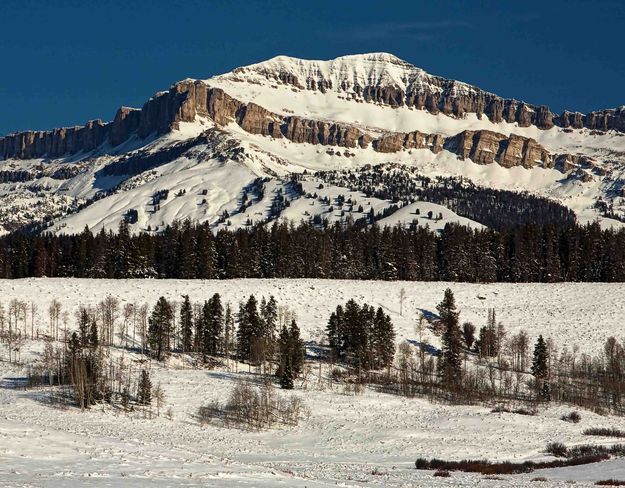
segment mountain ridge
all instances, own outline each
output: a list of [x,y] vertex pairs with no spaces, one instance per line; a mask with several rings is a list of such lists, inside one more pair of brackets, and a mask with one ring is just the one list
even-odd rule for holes
[[[544,105],[538,106],[514,99],[505,99],[467,83],[432,75],[389,53],[370,53],[342,56],[329,61],[302,60],[286,56],[277,56],[266,61],[242,67],[206,80],[185,79],[174,84],[166,91],[159,92],[145,102],[142,108],[120,107],[112,121],[104,122],[99,119],[90,120],[83,126],[63,127],[45,131],[20,131],[0,137],[0,159],[52,158],[93,150],[107,142],[114,148],[134,135],[142,139],[153,133],[160,135],[170,130],[176,124],[177,111],[184,102],[185,87],[198,82],[211,86],[211,80],[232,79],[252,73],[275,79],[283,83],[310,90],[347,92],[370,103],[379,103],[395,107],[405,105],[430,112],[461,117],[468,113],[476,113],[479,119],[484,114],[493,122],[517,122],[522,128],[534,125],[544,130],[556,126],[567,128],[586,128],[605,131],[610,130],[625,131],[625,106],[587,113],[565,111],[559,115],[552,112]],[[304,67],[309,74],[305,88],[295,72],[294,66]],[[363,83],[362,69],[367,69],[361,65],[371,62],[368,83]],[[351,77],[345,70],[350,66],[355,70]],[[337,69],[343,84],[335,82]],[[398,67],[401,73],[392,73],[394,65]],[[184,114],[181,120],[189,120]],[[316,73],[316,79],[310,73]]]
[[[287,210],[285,197],[308,200],[305,195],[292,194],[287,178],[294,173],[313,175],[316,171],[342,171],[367,166],[399,163],[409,168],[417,168],[426,176],[464,178],[484,187],[524,192],[550,198],[575,211],[585,221],[601,217],[606,225],[622,225],[615,218],[625,221],[625,135],[619,128],[622,115],[617,108],[598,125],[598,115],[576,114],[571,120],[546,108],[506,99],[459,81],[434,76],[388,53],[349,55],[326,61],[308,61],[282,55],[204,80],[188,78],[158,92],[139,109],[121,106],[111,122],[91,121],[82,127],[55,129],[53,131],[27,131],[0,138],[0,229],[13,230],[23,225],[45,222],[54,232],[79,232],[85,226],[114,229],[124,218],[133,222],[133,232],[158,229],[174,220],[209,221],[215,229],[228,225],[245,226],[286,215],[295,219],[325,219],[341,203],[341,212],[329,220],[348,218],[353,206],[345,207],[341,199],[333,206],[329,201],[351,191],[349,188],[333,188],[320,206],[293,204],[297,211]],[[380,215],[397,210],[397,202],[370,201]],[[170,190],[176,199],[164,199]],[[616,127],[603,132],[595,127]]]

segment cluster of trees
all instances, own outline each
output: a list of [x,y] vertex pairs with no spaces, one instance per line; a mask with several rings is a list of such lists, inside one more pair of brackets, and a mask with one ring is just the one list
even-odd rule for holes
[[283,388],[293,388],[293,380],[301,373],[304,361],[304,345],[293,313],[284,307],[279,307],[273,295],[267,300],[263,297],[260,304],[254,295],[239,304],[238,313],[234,314],[229,304],[223,306],[220,294],[216,293],[202,304],[192,303],[188,296],[184,296],[180,306],[179,327],[176,332],[173,305],[164,297],[159,298],[150,314],[147,335],[148,353],[157,360],[163,361],[170,352],[196,353],[205,363],[216,357],[230,358],[233,353],[238,360],[260,367],[266,373],[272,373],[274,364],[278,366],[275,371]]
[[[267,300],[263,297],[259,303],[253,294],[240,304],[238,313],[233,313],[229,304],[222,305],[221,296],[217,293],[202,303],[192,303],[188,296],[183,296],[180,305],[161,296],[150,310],[144,305],[146,325],[138,329],[136,338],[128,339],[130,318],[125,312],[123,325],[119,320],[119,302],[109,295],[96,307],[79,306],[75,315],[75,326],[71,332],[56,336],[44,334],[38,336],[46,342],[42,359],[28,376],[31,384],[65,385],[71,387],[73,401],[82,408],[88,408],[97,402],[117,404],[127,410],[139,406],[150,406],[154,400],[159,409],[164,400],[164,393],[159,385],[152,386],[149,373],[149,358],[163,362],[172,352],[184,353],[197,359],[198,363],[212,363],[220,358],[229,359],[233,357],[256,367],[265,374],[275,374],[282,388],[292,389],[296,378],[303,372],[305,349],[294,315],[287,307],[279,306],[273,296]],[[124,347],[145,353],[141,368],[136,368],[122,357],[113,360],[110,346]],[[50,310],[62,310],[58,301],[54,300]]]
[[[490,309],[484,327],[461,321],[452,291],[448,289],[437,307],[438,317],[429,321],[422,316],[417,325],[415,341],[403,341],[396,350],[394,329],[390,318],[382,309],[350,300],[332,313],[327,323],[327,357],[319,356],[319,382],[322,376],[322,361],[327,363],[328,379],[331,383],[345,375],[351,380],[344,384],[360,385],[367,383],[390,393],[466,403],[564,402],[599,411],[625,414],[625,343],[610,337],[599,354],[580,354],[576,347],[559,351],[553,340],[539,335],[533,342],[526,330],[511,334]],[[129,338],[133,314],[125,314],[124,325],[120,319],[118,302],[108,296],[95,307],[78,307],[72,333],[44,336],[45,345],[38,371],[31,376],[31,381],[71,386],[74,400],[84,409],[100,401],[115,403],[127,409],[163,402],[164,395],[159,386],[152,386],[149,374],[149,357],[162,361],[173,352],[183,353],[198,365],[211,364],[234,357],[252,367],[267,381],[274,374],[282,388],[291,389],[298,375],[306,376],[311,369],[304,370],[305,350],[295,318],[288,308],[279,306],[273,298],[257,300],[254,294],[240,303],[235,313],[228,304],[223,305],[219,293],[202,302],[194,303],[186,296],[178,303],[160,297],[151,309],[146,307],[145,327],[139,327],[136,340]],[[130,348],[147,354],[137,361],[129,361],[111,354],[111,345]],[[440,337],[441,349],[427,344],[423,334],[427,328]],[[221,418],[240,414],[223,405],[212,413]],[[55,299],[50,306],[52,321],[63,311]],[[16,325],[13,305],[10,322],[20,331],[24,324]],[[338,361],[343,367],[333,368]],[[262,396],[248,397],[255,401]]]
[[442,177],[431,178],[420,174],[416,168],[411,168],[401,164],[391,163],[351,170],[319,172],[315,174],[328,183],[352,189],[380,199],[406,204],[418,201],[426,201],[445,206],[460,215],[476,221],[494,229],[506,229],[533,224],[555,223],[562,225],[575,223],[575,213],[568,208],[551,200],[524,192],[517,192],[481,187],[464,178]]
[[99,402],[103,402],[117,405],[125,411],[133,410],[137,407],[146,407],[145,413],[152,413],[148,408],[155,402],[159,410],[165,400],[165,394],[160,385],[153,386],[150,377],[149,366],[145,360],[139,362],[129,361],[122,356],[115,358],[110,353],[110,349],[101,343],[98,337],[97,328],[86,326],[82,311],[78,317],[79,330],[73,331],[66,342],[56,342],[46,337],[42,356],[38,362],[30,366],[28,377],[30,386],[51,385],[59,385],[66,388],[52,392],[52,398],[56,401],[75,404],[82,409],[87,409]]
[[395,353],[395,331],[390,317],[379,307],[376,312],[375,307],[365,304],[360,306],[352,298],[343,306],[339,305],[331,315],[326,328],[328,342],[332,356],[332,360],[346,363],[360,370],[377,369],[389,367],[392,363]]
[[[372,377],[382,390],[409,396],[425,396],[432,399],[464,403],[530,403],[533,411],[535,403],[554,401],[577,405],[600,412],[625,413],[625,343],[609,337],[599,354],[580,353],[578,348],[569,349],[565,346],[560,352],[553,340],[539,335],[533,345],[528,333],[523,330],[511,335],[501,322],[497,322],[494,310],[489,311],[486,325],[480,328],[479,337],[475,337],[476,327],[467,321],[460,327],[460,313],[456,306],[452,291],[448,289],[437,308],[438,317],[431,327],[441,338],[442,349],[436,352],[419,337],[417,352],[406,342],[399,344],[394,370]],[[417,327],[420,337],[424,328],[423,319]]]
[[441,233],[434,233],[424,228],[376,227],[359,228],[337,223],[325,228],[317,228],[310,223],[293,224],[276,223],[271,227],[257,226],[233,231],[221,230],[215,235],[209,225],[174,224],[159,234],[130,235],[127,223],[121,222],[118,233],[101,232],[94,236],[87,228],[82,234],[69,236],[11,234],[0,237],[0,278],[48,277],[128,278],[135,277],[223,279],[234,278],[312,278],[495,282],[625,281],[625,230],[601,229],[597,222],[583,226],[532,225],[508,230],[475,230],[449,223]]

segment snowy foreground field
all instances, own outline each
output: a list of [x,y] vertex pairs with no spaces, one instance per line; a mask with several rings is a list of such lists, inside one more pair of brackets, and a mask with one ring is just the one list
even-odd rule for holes
[[[492,413],[488,407],[442,405],[380,393],[370,388],[355,397],[338,387],[314,380],[298,381],[293,394],[301,396],[312,413],[296,427],[254,432],[200,425],[195,417],[197,407],[214,399],[224,399],[241,373],[226,369],[196,370],[173,358],[166,366],[152,364],[153,383],[159,382],[166,392],[166,407],[173,411],[172,420],[161,416],[146,420],[137,414],[122,415],[106,406],[83,412],[50,406],[43,391],[11,388],[23,373],[23,367],[0,361],[0,487],[179,486],[231,487],[240,486],[326,487],[549,486],[593,486],[596,480],[611,478],[625,479],[625,459],[583,466],[539,471],[529,474],[495,478],[452,472],[450,478],[433,477],[433,471],[415,471],[414,460],[419,457],[459,460],[465,458],[518,461],[547,459],[544,449],[549,441],[563,442],[566,446],[591,442],[613,444],[615,439],[583,437],[582,430],[591,427],[625,428],[625,419],[605,417],[581,410],[582,422],[574,425],[558,419],[573,408],[553,405],[533,417],[504,413]],[[559,347],[578,345],[582,351],[598,351],[608,336],[623,337],[623,286],[618,284],[495,284],[491,285],[305,280],[262,280],[192,281],[32,279],[0,282],[0,295],[4,303],[14,298],[39,303],[41,328],[47,327],[46,308],[55,297],[71,315],[78,304],[95,304],[109,293],[124,301],[153,304],[160,294],[175,300],[188,293],[193,301],[208,299],[216,291],[233,304],[253,293],[256,297],[274,295],[279,303],[294,309],[305,340],[318,339],[333,308],[351,298],[385,308],[393,319],[400,341],[415,338],[415,317],[418,311],[433,312],[448,286],[454,291],[462,321],[469,320],[479,326],[486,322],[488,308],[496,308],[497,316],[511,333],[526,328],[533,341],[539,332],[554,338]],[[22,360],[38,355],[42,344],[28,342],[22,354]],[[399,289],[407,290],[403,316],[399,315]],[[429,335],[428,340],[437,345],[437,339]],[[531,481],[544,476],[548,481]],[[125,352],[131,360],[139,357]]]

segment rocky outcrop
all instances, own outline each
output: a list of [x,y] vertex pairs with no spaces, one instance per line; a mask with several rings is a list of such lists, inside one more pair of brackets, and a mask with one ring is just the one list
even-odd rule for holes
[[547,168],[553,167],[553,156],[533,139],[512,134],[508,137],[502,134],[485,130],[480,131],[464,131],[457,135],[449,138],[445,141],[444,148],[456,154],[463,159],[469,159],[478,164],[490,164],[495,162],[506,168],[517,166],[522,166],[526,168],[531,168],[537,166]]
[[397,152],[406,149],[428,149],[435,153],[442,151],[445,139],[441,134],[427,134],[416,131],[406,133],[393,133],[384,135],[378,138],[373,141],[373,149],[379,152],[388,153]]
[[99,120],[89,121],[84,127],[76,127],[55,129],[51,131],[27,131],[13,134],[0,138],[0,159],[12,158],[21,159],[31,159],[45,156],[52,157],[57,157],[67,154],[73,154],[83,151],[91,151],[106,141],[110,133],[110,124],[106,124]]
[[[464,159],[469,158],[478,164],[489,164],[495,162],[505,167],[522,166],[528,168],[536,166],[553,167],[552,155],[532,139],[514,135],[508,137],[492,131],[465,131],[449,139],[439,134],[427,134],[416,131],[405,133],[387,133],[376,137],[353,125],[276,114],[254,103],[242,103],[218,88],[210,87],[199,81],[187,80],[150,99],[140,110],[127,108],[119,109],[113,121],[107,124],[98,121],[90,122],[83,128],[59,129],[49,132],[29,132],[12,135],[1,140],[2,156],[17,158],[54,157],[94,149],[107,140],[115,147],[135,134],[139,137],[164,133],[178,126],[180,122],[191,122],[199,115],[211,118],[218,127],[236,123],[246,132],[276,138],[284,138],[293,142],[353,148],[372,148],[375,152],[390,153],[413,149],[427,149],[437,153],[446,148]],[[526,104],[514,106],[514,117],[526,124],[532,123],[534,113],[539,113],[543,124],[550,124],[550,114],[545,110],[534,111]],[[115,174],[146,167],[161,164],[164,158],[155,158],[154,160],[129,161],[115,167]],[[373,90],[364,96],[381,96],[393,103],[398,100],[395,92],[382,93]],[[458,110],[458,105],[444,106],[445,110]],[[503,106],[502,117],[508,117],[510,112]]]

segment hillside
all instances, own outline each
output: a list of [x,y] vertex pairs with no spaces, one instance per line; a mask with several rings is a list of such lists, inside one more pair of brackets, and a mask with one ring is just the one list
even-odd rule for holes
[[[416,355],[416,312],[433,314],[446,286],[453,288],[462,319],[484,325],[489,308],[493,308],[511,336],[526,328],[532,340],[541,332],[557,340],[563,354],[579,345],[578,357],[599,352],[607,336],[620,334],[622,310],[619,285],[574,284],[478,285],[450,283],[401,283],[330,280],[232,280],[228,281],[31,279],[0,281],[3,299],[33,301],[39,310],[33,323],[40,334],[48,331],[47,309],[54,299],[60,300],[61,311],[69,313],[69,331],[75,328],[73,317],[79,305],[94,306],[107,295],[118,298],[120,309],[131,303],[153,305],[159,295],[179,302],[183,293],[201,301],[216,291],[231,305],[253,293],[258,297],[271,295],[294,311],[310,356],[306,372],[297,381],[293,394],[302,398],[311,412],[295,426],[283,426],[265,432],[199,424],[196,408],[215,400],[223,400],[239,379],[258,380],[254,367],[234,361],[199,368],[186,356],[174,353],[166,362],[149,361],[136,350],[113,347],[110,351],[117,365],[128,364],[134,371],[149,366],[154,384],[165,390],[165,402],[159,415],[146,416],[140,409],[125,412],[105,402],[85,411],[53,403],[55,388],[22,388],[31,360],[43,360],[45,343],[28,339],[22,345],[19,364],[0,361],[0,438],[8,441],[0,448],[4,459],[0,487],[42,486],[105,486],[125,484],[136,486],[294,486],[303,487],[350,486],[399,487],[464,486],[521,487],[537,486],[534,477],[548,478],[538,485],[550,487],[591,486],[599,479],[622,476],[623,459],[575,467],[539,471],[526,474],[492,477],[456,472],[448,478],[433,477],[433,471],[415,471],[414,460],[421,456],[459,460],[470,457],[517,461],[546,459],[545,445],[555,440],[571,445],[590,442],[581,432],[588,427],[625,427],[623,418],[582,410],[580,425],[559,420],[572,407],[556,404],[540,406],[536,415],[495,412],[487,405],[452,405],[385,393],[368,384],[359,394],[320,371],[314,352],[333,308],[349,298],[383,307],[397,327],[397,344],[407,341]],[[399,315],[399,285],[407,289],[403,315]],[[437,349],[441,339],[427,329],[424,339]],[[0,355],[6,360],[7,347],[0,348]],[[118,329],[124,321],[120,315],[116,321]],[[611,439],[595,439],[608,444]]]

